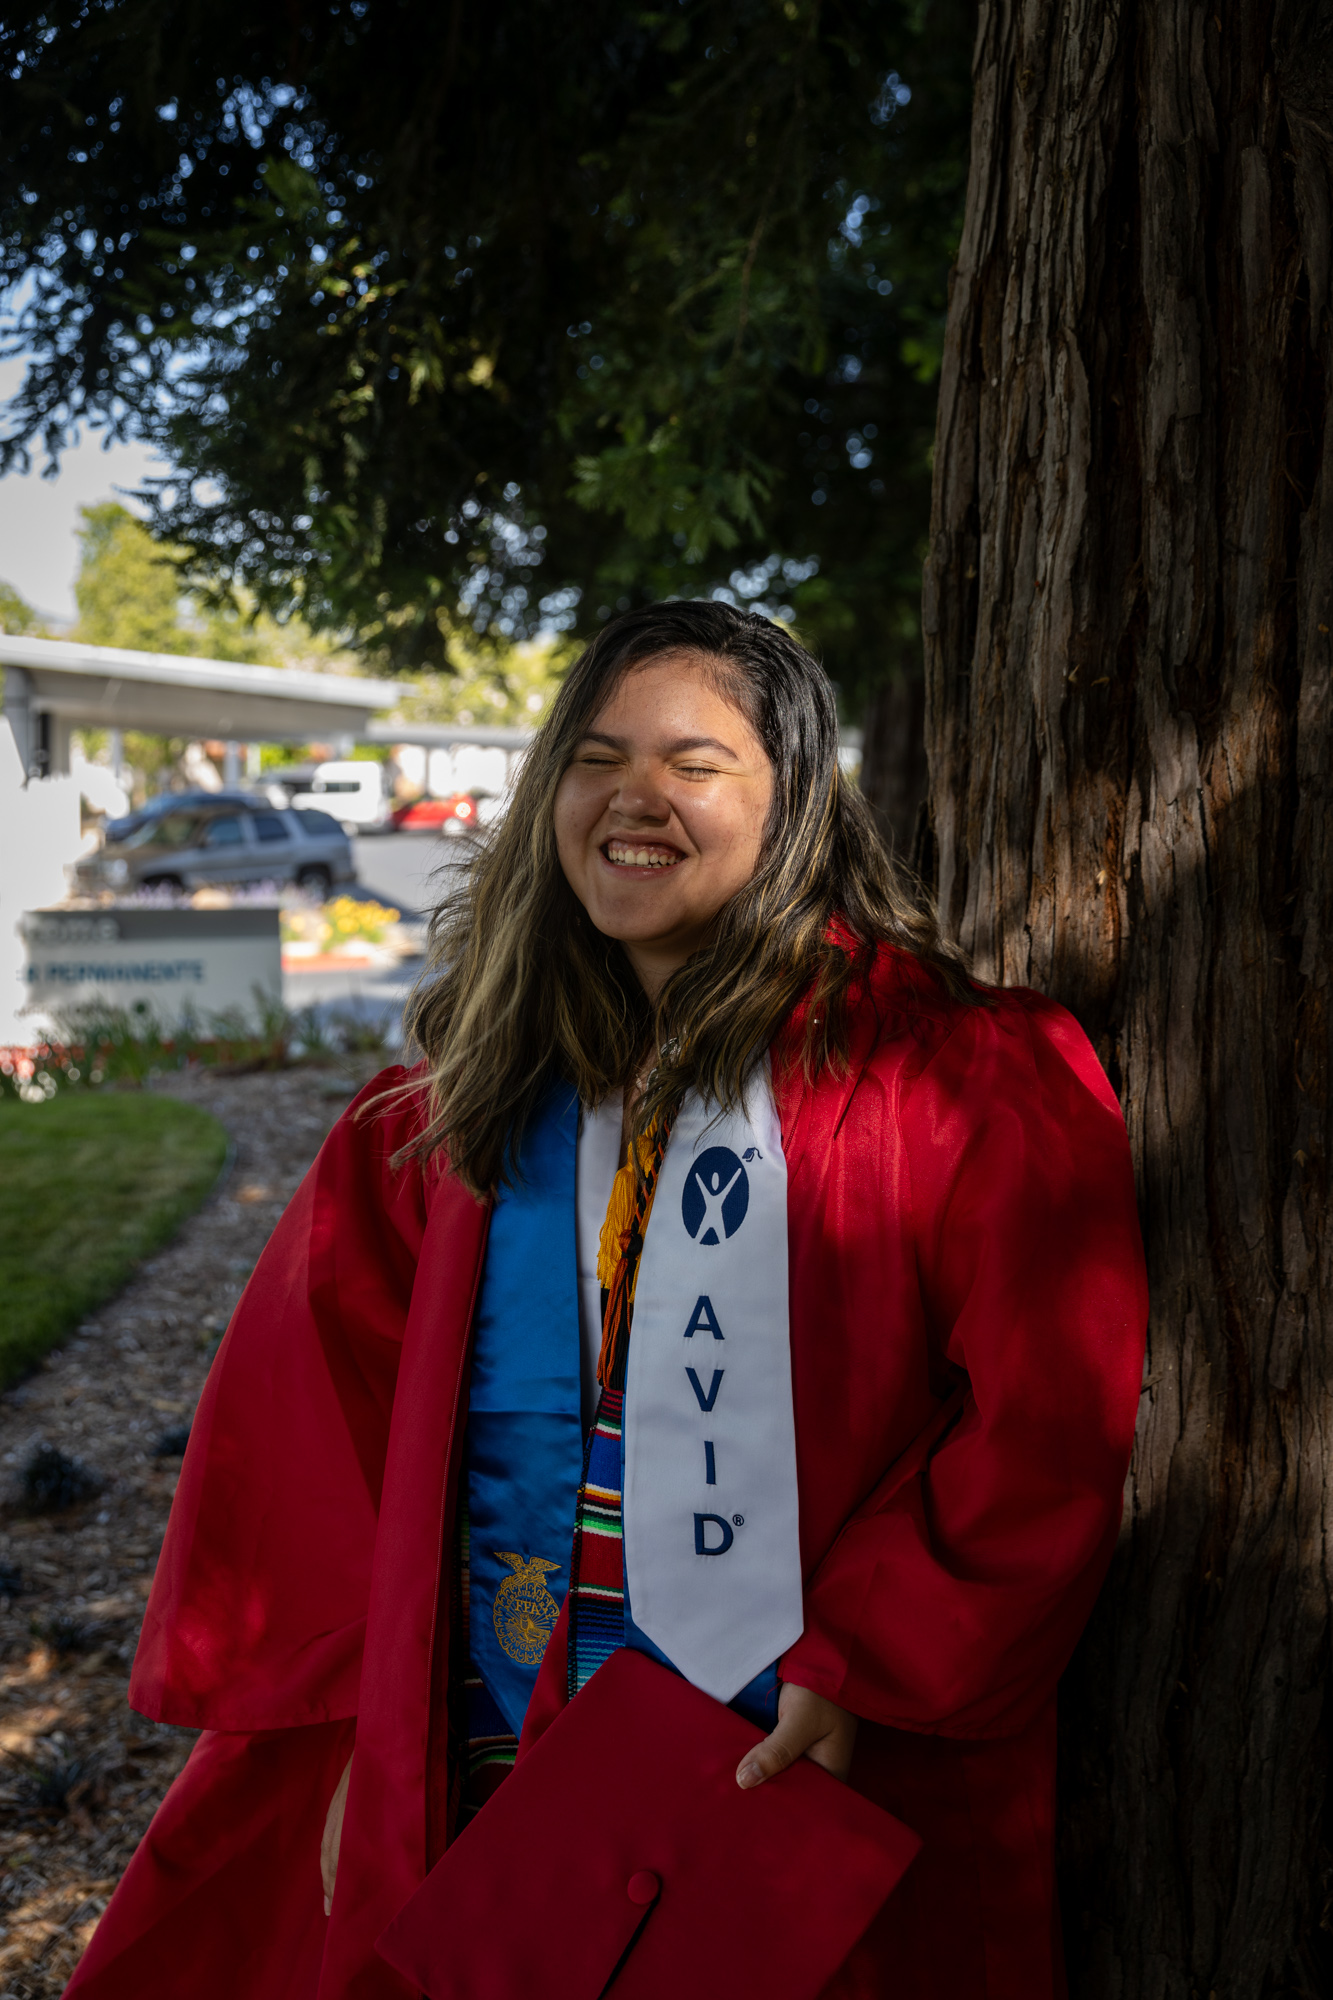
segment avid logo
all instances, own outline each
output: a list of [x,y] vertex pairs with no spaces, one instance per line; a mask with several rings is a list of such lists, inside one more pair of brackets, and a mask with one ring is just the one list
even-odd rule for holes
[[[699,1246],[715,1246],[736,1234],[745,1219],[749,1201],[749,1180],[742,1161],[729,1148],[715,1147],[707,1150],[697,1159],[687,1175],[682,1196],[682,1218],[688,1235]],[[747,1157],[753,1156],[758,1149],[750,1148]]]

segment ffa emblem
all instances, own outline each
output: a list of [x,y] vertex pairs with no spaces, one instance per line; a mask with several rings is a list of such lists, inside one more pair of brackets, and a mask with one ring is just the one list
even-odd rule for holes
[[539,1558],[525,1560],[518,1553],[495,1551],[496,1558],[508,1564],[514,1573],[504,1579],[496,1595],[493,1610],[493,1624],[499,1644],[506,1655],[524,1666],[539,1666],[560,1611],[546,1584],[544,1574],[558,1570],[562,1565]]
[[717,1147],[706,1150],[697,1160],[686,1179],[682,1197],[682,1217],[687,1233],[698,1246],[716,1246],[735,1234],[744,1220],[748,1207],[749,1184],[744,1165],[729,1148]]

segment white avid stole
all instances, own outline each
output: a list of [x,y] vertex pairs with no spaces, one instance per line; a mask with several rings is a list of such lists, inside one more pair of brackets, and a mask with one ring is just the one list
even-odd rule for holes
[[636,1283],[625,1408],[624,1556],[632,1619],[689,1681],[718,1700],[728,1702],[802,1634],[803,1609],[788,1309],[787,1175],[778,1120],[765,1074],[752,1088],[747,1110],[718,1116],[691,1091],[680,1106],[659,1175]]

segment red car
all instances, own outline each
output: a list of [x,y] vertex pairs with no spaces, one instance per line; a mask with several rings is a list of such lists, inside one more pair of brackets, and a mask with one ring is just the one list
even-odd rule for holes
[[456,831],[467,830],[476,825],[478,818],[477,803],[470,794],[458,793],[444,798],[423,795],[395,809],[391,816],[391,824],[397,830],[431,830],[452,825]]

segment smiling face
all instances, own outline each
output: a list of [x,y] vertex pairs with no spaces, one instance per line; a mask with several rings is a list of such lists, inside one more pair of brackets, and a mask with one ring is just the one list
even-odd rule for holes
[[599,932],[620,940],[645,990],[654,998],[667,978],[704,942],[714,917],[755,872],[773,791],[773,773],[762,744],[746,717],[715,687],[698,655],[672,651],[632,667],[591,722],[556,792],[555,828],[560,864],[571,887]]

